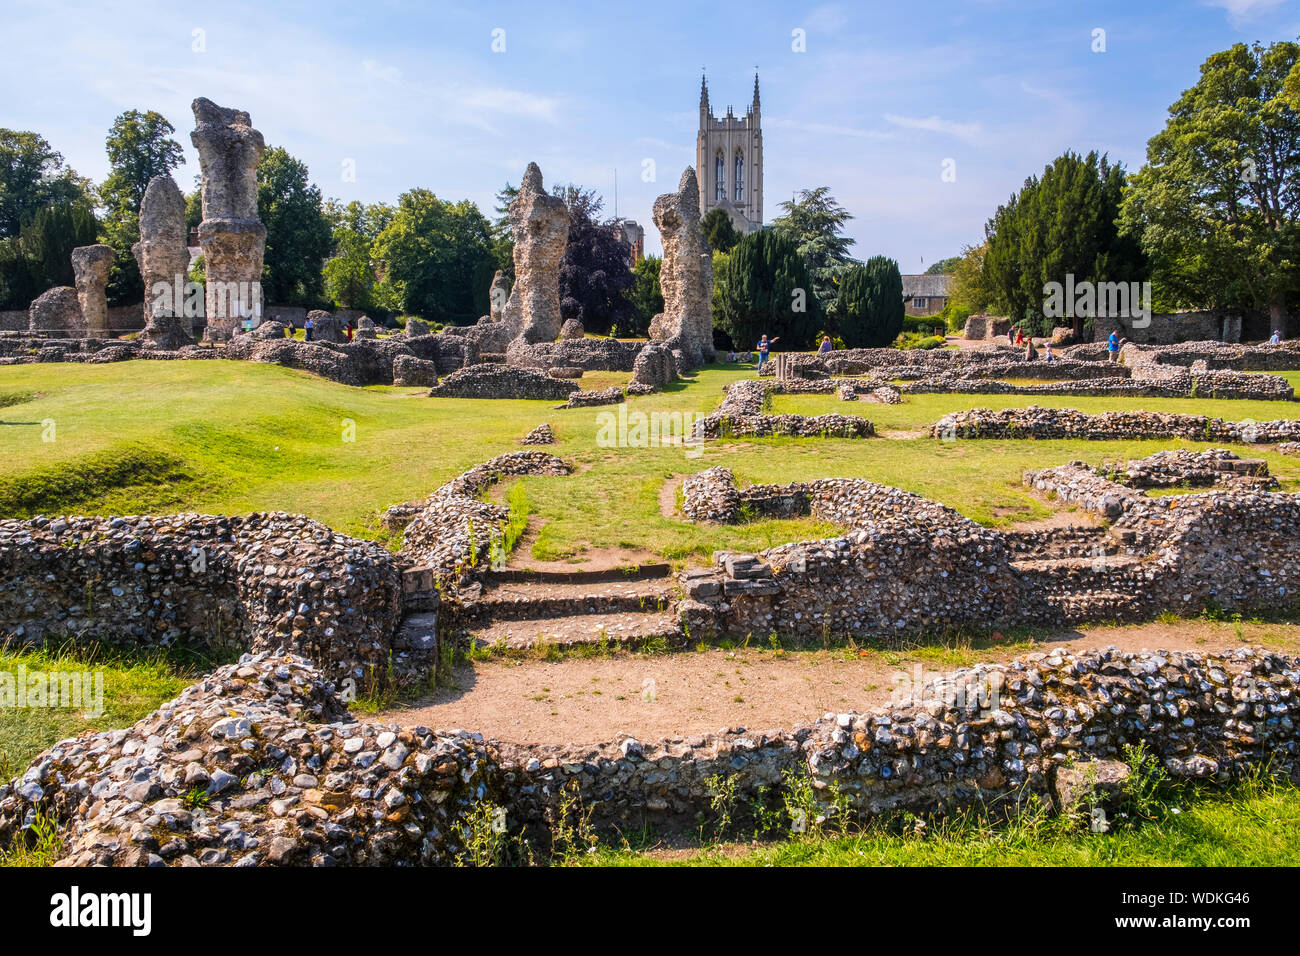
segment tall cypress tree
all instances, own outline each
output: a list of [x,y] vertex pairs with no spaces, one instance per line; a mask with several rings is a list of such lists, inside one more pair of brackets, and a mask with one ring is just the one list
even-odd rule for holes
[[[993,304],[1016,321],[1026,321],[1033,331],[1048,334],[1055,321],[1044,316],[1044,286],[1051,282],[1065,283],[1068,274],[1077,282],[1139,281],[1147,277],[1145,258],[1135,239],[1120,234],[1117,222],[1126,179],[1123,167],[1094,152],[1084,157],[1069,151],[1046,167],[1041,178],[1031,175],[1020,192],[999,208],[985,228],[989,246],[982,265],[982,281],[993,294]],[[1075,333],[1082,331],[1083,317],[1074,317]]]
[[904,309],[901,275],[897,262],[884,256],[874,256],[864,264],[850,267],[841,277],[836,309],[840,334],[849,348],[886,347],[893,343],[903,329]]
[[783,350],[808,348],[823,319],[823,312],[805,262],[794,239],[771,230],[764,229],[746,235],[734,247],[719,275],[715,276],[715,325],[727,334],[735,345],[746,348],[763,334],[780,337]]

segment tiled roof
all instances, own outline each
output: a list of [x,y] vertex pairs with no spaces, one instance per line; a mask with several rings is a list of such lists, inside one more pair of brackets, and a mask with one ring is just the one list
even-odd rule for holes
[[905,298],[924,297],[947,297],[949,284],[952,277],[946,274],[915,274],[901,276]]

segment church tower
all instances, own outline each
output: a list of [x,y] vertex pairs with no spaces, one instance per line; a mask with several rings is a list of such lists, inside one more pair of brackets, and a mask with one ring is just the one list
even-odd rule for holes
[[725,208],[738,232],[745,234],[760,228],[763,222],[762,161],[762,144],[759,81],[756,72],[752,102],[743,118],[736,117],[729,105],[723,118],[717,118],[712,114],[706,79],[702,77],[696,159],[702,216],[715,208]]

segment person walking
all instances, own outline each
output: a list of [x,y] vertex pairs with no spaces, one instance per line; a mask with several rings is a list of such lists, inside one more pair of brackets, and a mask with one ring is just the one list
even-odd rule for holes
[[778,341],[780,337],[775,337],[769,340],[768,336],[764,334],[757,345],[758,359],[757,372],[761,373],[761,370],[768,358],[771,345]]
[[1049,340],[1044,346],[1044,358],[1045,362],[1050,363],[1054,362],[1055,360],[1052,349],[1052,344]]
[[1108,337],[1108,342],[1107,346],[1109,361],[1114,362],[1118,361],[1120,349],[1120,338],[1117,330],[1113,330]]
[[305,337],[305,341],[309,342],[313,340],[314,321],[308,316],[305,320],[304,327]]
[[349,321],[346,330],[346,337],[349,342],[353,341],[354,329],[353,321]]
[[296,322],[291,319],[289,323],[289,327],[287,331],[287,337],[291,339],[295,338],[297,330]]

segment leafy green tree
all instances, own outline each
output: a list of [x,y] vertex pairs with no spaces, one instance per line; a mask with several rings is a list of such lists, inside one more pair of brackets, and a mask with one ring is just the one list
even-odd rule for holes
[[896,261],[883,256],[874,256],[864,264],[850,267],[842,276],[839,287],[837,314],[840,335],[847,348],[886,347],[893,343],[902,330],[905,312],[901,274]]
[[1279,41],[1268,46],[1239,44],[1209,57],[1201,67],[1199,80],[1170,107],[1166,126],[1148,142],[1147,164],[1134,175],[1121,212],[1125,233],[1137,237],[1151,259],[1157,296],[1189,306],[1267,310],[1274,327],[1286,329],[1290,302],[1300,289],[1300,230],[1296,227],[1300,188],[1300,44]]
[[377,304],[375,289],[377,279],[372,252],[373,243],[393,219],[397,209],[386,203],[365,204],[355,200],[344,205],[332,199],[324,204],[324,216],[333,225],[332,240],[332,254],[323,267],[325,294],[337,307],[371,309]]
[[705,215],[700,223],[706,240],[712,250],[725,254],[730,252],[740,238],[740,234],[735,228],[730,217],[723,208],[715,208]]
[[855,261],[847,253],[855,241],[840,232],[844,225],[854,217],[833,199],[827,186],[820,186],[810,190],[800,190],[797,198],[779,204],[785,214],[772,222],[774,230],[793,239],[807,264],[817,299],[826,313],[833,315],[840,274]]
[[310,182],[308,167],[281,147],[271,147],[264,152],[257,169],[259,215],[267,230],[262,279],[264,299],[267,303],[310,306],[321,304],[323,291],[322,266],[331,249],[332,239],[330,224],[324,213],[320,189]]
[[[1120,235],[1116,221],[1126,178],[1123,167],[1092,151],[1085,158],[1069,151],[1046,167],[1041,178],[1031,175],[1020,192],[999,208],[985,228],[988,247],[983,257],[981,281],[990,293],[992,305],[1039,334],[1048,334],[1057,320],[1044,316],[1045,285],[1050,282],[1065,283],[1071,274],[1076,282],[1131,282],[1146,278],[1145,258],[1135,239]],[[1084,316],[1073,316],[1074,333],[1082,332]]]
[[98,190],[99,202],[105,211],[101,226],[101,241],[114,249],[114,262],[110,270],[107,292],[110,303],[117,305],[140,301],[144,295],[143,286],[131,248],[139,239],[139,207],[150,180],[156,176],[166,174],[184,162],[181,144],[172,138],[176,128],[163,116],[155,111],[142,112],[134,109],[123,112],[116,118],[107,136],[105,144],[111,171]]
[[488,311],[488,293],[495,262],[492,256],[491,225],[474,204],[466,200],[455,204],[438,199],[431,191],[417,188],[402,194],[393,217],[374,242],[372,250],[380,280],[375,293],[381,306],[435,321],[461,323],[472,321]]
[[954,256],[939,260],[931,264],[926,270],[925,274],[951,274],[957,267],[961,260],[962,256]]
[[635,311],[634,322],[629,334],[640,336],[648,334],[649,324],[654,315],[664,312],[664,301],[660,284],[660,276],[662,261],[659,257],[644,256],[637,261],[633,270],[634,280],[628,295]]
[[337,307],[363,309],[373,305],[373,290],[376,276],[370,257],[371,244],[364,235],[346,226],[339,226],[333,232],[334,255],[324,263],[323,272],[325,293]]
[[63,156],[52,148],[44,138],[33,132],[12,130],[0,128],[0,239],[16,239],[20,235],[23,224],[31,220],[43,207],[91,201],[91,184],[65,165]]
[[952,277],[949,289],[950,299],[971,314],[984,311],[989,307],[991,295],[984,283],[982,270],[983,260],[988,248],[988,243],[984,242],[977,246],[965,245],[954,266],[949,270]]
[[117,117],[105,141],[111,170],[99,189],[101,204],[112,212],[119,211],[137,213],[150,179],[168,172],[184,163],[183,150],[179,142],[171,138],[176,129],[165,117],[154,111],[128,110]]
[[25,224],[19,237],[0,241],[0,308],[14,309],[26,308],[32,300],[51,287],[74,285],[74,273],[70,258],[73,248],[95,243],[98,225],[88,201],[79,202],[48,206],[41,209]]
[[774,230],[763,229],[746,235],[736,244],[715,280],[715,323],[738,347],[750,347],[763,334],[780,337],[783,349],[809,348],[814,334],[822,325],[824,314],[813,288],[807,264],[794,238]]
[[366,204],[356,200],[351,201],[345,205],[331,198],[324,203],[323,212],[332,229],[344,227],[365,237],[367,241],[373,242],[393,218],[397,210],[392,205],[381,202]]

